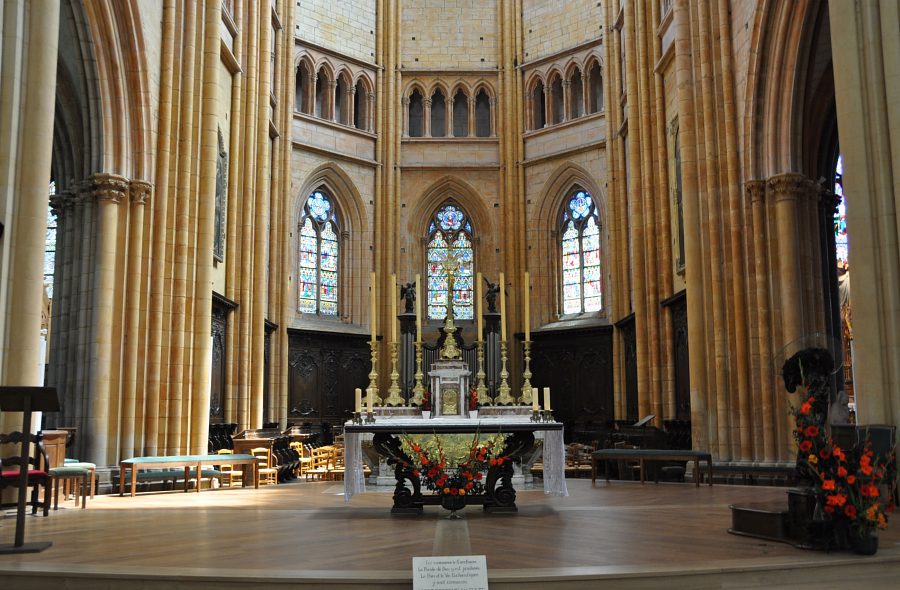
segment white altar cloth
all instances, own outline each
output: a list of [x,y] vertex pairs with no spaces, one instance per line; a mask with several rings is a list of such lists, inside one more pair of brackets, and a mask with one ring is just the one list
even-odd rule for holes
[[543,434],[544,492],[549,495],[568,496],[565,475],[565,452],[562,424],[557,422],[545,423],[530,422],[530,416],[515,416],[505,415],[471,419],[456,417],[443,417],[427,419],[415,417],[379,417],[374,424],[358,425],[348,421],[345,425],[345,463],[344,496],[345,502],[349,502],[352,496],[365,491],[361,445],[365,434],[377,432],[386,432],[394,434],[432,432],[436,434],[459,432],[459,427],[465,427],[465,432],[478,432],[486,434],[510,432],[514,430],[527,430]]

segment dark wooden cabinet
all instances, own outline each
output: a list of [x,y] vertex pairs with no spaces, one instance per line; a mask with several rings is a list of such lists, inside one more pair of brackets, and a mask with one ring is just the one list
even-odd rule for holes
[[368,383],[368,374],[371,368],[368,335],[289,329],[288,425],[310,424],[316,430],[321,427],[340,425],[349,418],[354,406],[354,388],[366,389]]
[[566,433],[597,428],[614,419],[612,325],[571,330],[539,332],[533,333],[532,385],[539,388],[550,387],[554,417],[566,425]]

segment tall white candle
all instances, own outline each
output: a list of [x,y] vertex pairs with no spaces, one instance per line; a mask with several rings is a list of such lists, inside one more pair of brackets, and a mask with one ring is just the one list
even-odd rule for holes
[[367,388],[367,409],[368,413],[374,413],[374,396],[372,388]]
[[544,399],[544,411],[552,411],[550,396],[550,387],[545,387],[543,391]]
[[391,313],[390,323],[391,325],[391,343],[397,343],[397,326],[398,320],[397,315],[397,304],[398,300],[397,285],[396,274],[392,273],[391,276],[391,307],[390,305]]
[[355,412],[361,412],[362,406],[361,389],[356,387],[355,392]]
[[539,391],[536,387],[532,389],[532,408],[536,413],[539,409]]
[[477,322],[476,341],[483,341],[483,323],[482,300],[482,273],[478,272],[476,276],[476,314]]
[[376,322],[377,307],[376,296],[376,272],[370,272],[370,285],[371,293],[370,291],[371,307],[370,316],[371,338],[372,341],[376,341],[377,337]]
[[530,341],[530,273],[526,270],[524,276],[524,321],[525,341]]
[[500,294],[501,326],[501,341],[506,341],[506,325],[507,317],[506,319],[505,288],[505,282],[504,273],[501,272],[499,276],[500,284]]
[[421,301],[421,295],[425,293],[425,291],[422,287],[420,280],[420,274],[416,274],[415,277],[416,292],[415,303],[416,325],[416,342],[421,344],[422,332],[422,324]]

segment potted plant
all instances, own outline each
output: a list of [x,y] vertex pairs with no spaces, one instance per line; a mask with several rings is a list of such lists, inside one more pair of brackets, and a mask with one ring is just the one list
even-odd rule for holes
[[477,389],[474,385],[470,387],[468,399],[468,409],[469,417],[476,419],[478,418],[478,411],[481,405],[479,401]]
[[420,404],[420,408],[422,412],[422,417],[425,419],[429,419],[431,416],[432,402],[432,394],[430,390],[427,390],[423,396],[422,403]]

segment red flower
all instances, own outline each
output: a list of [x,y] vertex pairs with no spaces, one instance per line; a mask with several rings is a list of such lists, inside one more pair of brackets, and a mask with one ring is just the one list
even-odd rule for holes
[[868,464],[863,464],[861,461],[860,467],[860,471],[865,475],[869,476],[872,474],[873,470],[872,466]]
[[835,481],[830,479],[825,479],[822,484],[822,489],[827,491],[831,491],[835,490]]
[[489,465],[491,466],[495,466],[497,464],[497,460],[493,458],[492,457],[489,461]]
[[422,465],[427,465],[431,462],[430,461],[427,457],[422,456],[420,460],[421,460]]
[[844,506],[847,500],[847,496],[839,493],[840,494],[829,495],[825,498],[828,505],[837,506]]
[[819,432],[819,427],[816,425],[811,425],[806,427],[805,431],[805,435],[810,438],[818,436]]
[[413,471],[413,475],[417,477],[421,476],[420,475],[420,473],[418,469],[414,469]]
[[845,455],[840,447],[836,446],[834,446],[833,451],[833,455],[841,461],[845,461],[846,459]]
[[832,452],[826,447],[827,448],[824,448],[819,451],[819,455],[822,459],[826,460],[830,458],[832,456]]
[[862,496],[870,497],[875,498],[879,497],[879,492],[878,487],[872,484],[862,486],[860,492]]
[[799,444],[799,448],[801,452],[807,453],[811,450],[812,446],[812,442],[808,440],[804,440]]
[[849,518],[854,520],[857,516],[857,511],[854,505],[846,505],[844,508],[844,514]]
[[856,476],[851,474],[847,476],[847,483],[851,485],[853,485],[856,481]]
[[812,405],[810,403],[806,402],[802,404],[800,409],[800,413],[805,415],[809,414],[812,409]]
[[834,512],[835,508],[832,506],[825,505],[824,510],[825,512],[830,514]]
[[841,466],[839,466],[837,470],[837,476],[842,478],[846,477],[848,472],[847,471],[845,467]]
[[473,488],[474,484],[470,482],[466,484],[465,487],[467,490],[471,490]]
[[479,481],[483,478],[483,474],[481,472],[477,472],[475,475],[475,479]]

